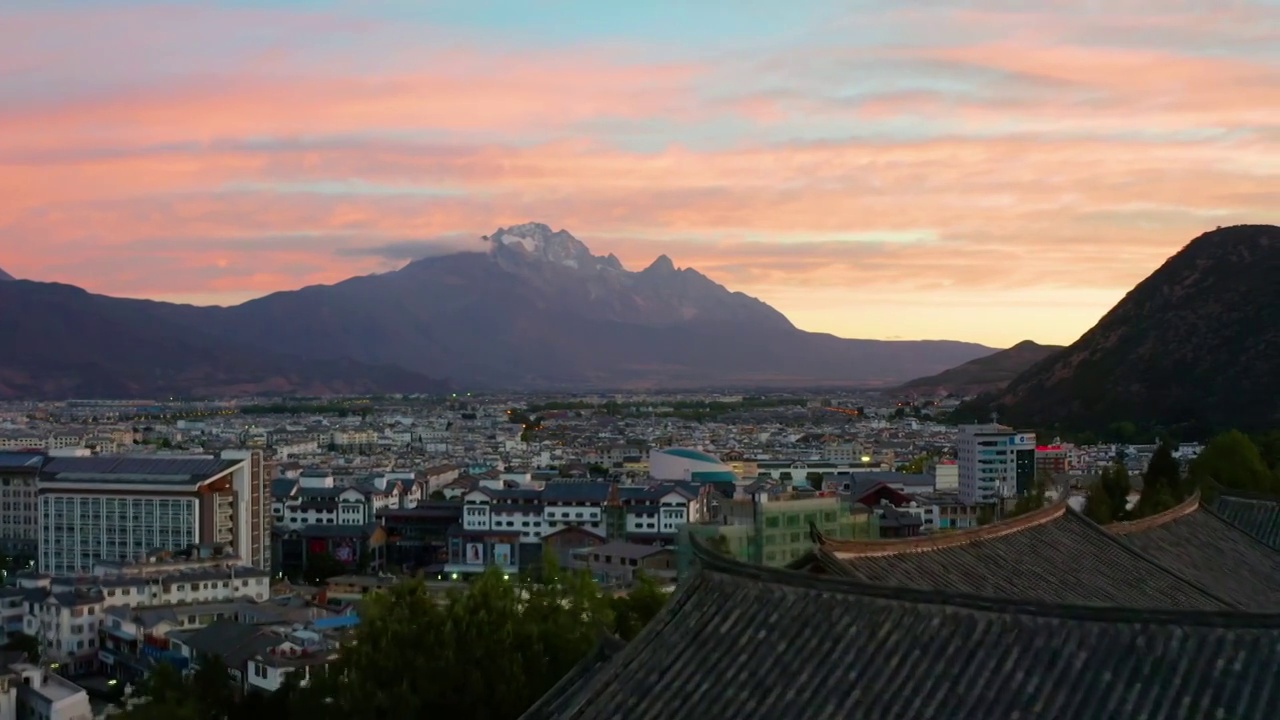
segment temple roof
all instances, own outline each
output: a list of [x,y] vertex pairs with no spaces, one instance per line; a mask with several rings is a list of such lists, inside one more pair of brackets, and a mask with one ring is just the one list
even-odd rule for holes
[[1214,512],[1245,532],[1264,542],[1273,549],[1280,551],[1280,498],[1233,490],[1221,490],[1219,496],[1210,504]]
[[[847,578],[744,565],[716,555],[696,538],[692,540],[699,566],[655,620],[623,650],[557,686],[525,719],[627,720],[787,720],[805,718],[1137,718],[1196,717],[1271,720],[1280,704],[1280,615],[1198,610],[1148,610],[985,598],[963,593],[877,586]],[[1058,556],[1064,570],[1074,561],[1068,551]]]
[[1280,613],[1280,553],[1203,505],[1197,493],[1181,505],[1163,513],[1136,521],[1108,525],[1105,529],[1157,561],[1246,609]]
[[821,538],[812,559],[812,568],[874,584],[959,592],[1026,600],[1048,600],[1138,608],[1215,609],[1238,607],[1227,596],[1176,571],[1110,533],[1067,506],[1065,502],[1014,519],[977,528],[897,540],[838,541]]

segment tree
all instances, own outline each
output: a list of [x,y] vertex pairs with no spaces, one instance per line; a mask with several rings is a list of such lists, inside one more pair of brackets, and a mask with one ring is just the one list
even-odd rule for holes
[[35,663],[39,662],[41,654],[41,649],[39,640],[35,637],[21,633],[10,633],[7,642],[3,645],[3,650],[15,652],[20,651],[26,655],[28,662]]
[[1047,501],[1047,491],[1051,481],[1042,473],[1036,479],[1031,489],[1017,499],[1013,509],[1005,517],[1013,517],[1029,513],[1043,508]]
[[443,491],[443,490],[438,489],[433,491],[429,494],[429,500],[436,501],[443,501],[447,499]]
[[1143,488],[1133,513],[1135,518],[1151,516],[1172,508],[1188,495],[1187,486],[1182,477],[1181,466],[1173,454],[1173,449],[1168,441],[1162,441],[1154,453],[1143,475]]
[[1241,490],[1274,493],[1278,489],[1276,479],[1264,462],[1258,448],[1248,436],[1236,430],[1232,430],[1214,437],[1190,466],[1191,479],[1199,486],[1212,482],[1226,488]]
[[198,717],[204,720],[224,720],[232,715],[235,710],[235,699],[230,682],[227,667],[221,657],[214,655],[202,658],[198,667],[191,677],[190,688],[191,693],[198,701]]
[[1131,488],[1127,469],[1118,463],[1104,469],[1098,481],[1090,487],[1086,496],[1085,514],[1100,525],[1128,519],[1128,498]]
[[631,590],[624,595],[617,596],[612,599],[615,633],[626,642],[634,639],[650,620],[660,612],[669,597],[654,580],[641,572],[637,572]]
[[277,693],[231,699],[226,667],[209,660],[185,683],[169,665],[160,666],[142,690],[150,701],[127,712],[121,720],[204,720],[260,717],[278,720],[360,720],[364,718],[452,717],[461,720],[515,720],[595,647],[604,632],[633,638],[666,603],[666,595],[655,583],[639,574],[631,594],[618,598],[603,593],[585,572],[560,570],[552,561],[543,570],[544,581],[510,579],[492,568],[442,602],[420,579],[399,583],[361,602],[361,622],[326,673],[313,669],[310,684],[301,688],[294,672]]

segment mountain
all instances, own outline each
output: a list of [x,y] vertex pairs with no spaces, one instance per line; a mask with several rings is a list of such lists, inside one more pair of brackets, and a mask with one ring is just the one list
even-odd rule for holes
[[16,279],[13,276],[9,274],[2,269],[0,269],[0,281],[11,281]]
[[977,344],[943,341],[893,342],[845,339],[799,330],[771,306],[740,292],[732,292],[693,269],[680,269],[665,255],[641,271],[628,271],[615,256],[597,256],[570,234],[535,222],[501,229],[486,237],[487,251],[444,255],[413,261],[398,271],[266,296],[229,309],[204,308],[184,319],[222,338],[275,338],[307,357],[348,357],[365,362],[392,363],[455,381],[459,388],[554,389],[590,387],[673,388],[895,384],[911,377],[935,372],[992,351]]
[[917,394],[952,394],[964,396],[999,390],[1028,368],[1063,348],[1055,345],[1040,345],[1029,339],[1004,350],[965,363],[937,374],[912,380],[900,386],[897,390]]
[[1132,290],[1077,342],[1035,364],[997,394],[976,401],[968,412],[976,416],[991,408],[1005,420],[1031,427],[1098,430],[1124,420],[1146,428],[1182,429],[1197,434],[1230,427],[1245,429],[1280,427],[1280,374],[1276,362],[1280,348],[1280,227],[1260,225],[1244,225],[1217,229],[1196,238]]
[[[150,322],[149,339],[168,334],[194,347],[270,348],[312,361],[344,362],[368,382],[391,383],[390,375],[365,375],[370,366],[399,367],[412,372],[404,381],[425,376],[450,379],[456,389],[662,388],[893,385],[911,377],[929,374],[990,353],[990,348],[965,342],[849,340],[797,329],[783,315],[758,299],[727,289],[693,269],[680,269],[665,255],[641,271],[628,271],[615,256],[597,256],[570,234],[535,222],[502,229],[485,238],[487,250],[437,256],[411,262],[400,270],[274,294],[227,308],[117,300],[81,293],[82,302],[109,304],[123,330],[138,332]],[[60,316],[27,312],[34,324],[61,322]],[[69,339],[50,347],[74,355],[76,346]]]
[[374,367],[347,360],[306,360],[274,352],[274,344],[217,343],[167,318],[174,305],[93,295],[70,285],[24,281],[0,282],[0,307],[21,308],[21,312],[0,313],[0,336],[14,340],[0,362],[0,398],[219,396],[259,394],[362,394],[392,392],[441,392],[447,387],[443,383],[395,366]]

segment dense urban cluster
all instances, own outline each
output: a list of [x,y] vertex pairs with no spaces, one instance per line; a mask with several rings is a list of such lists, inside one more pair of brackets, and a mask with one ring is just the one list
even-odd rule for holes
[[[1280,437],[1227,432],[1206,443],[1071,441],[997,423],[950,424],[957,398],[901,399],[878,393],[841,394],[398,397],[200,402],[96,401],[11,405],[0,409],[0,545],[7,566],[0,601],[13,700],[62,720],[128,709],[128,717],[226,717],[261,711],[276,716],[408,717],[436,711],[456,717],[517,718],[578,665],[637,635],[670,593],[689,581],[707,552],[744,566],[781,568],[813,562],[814,542],[852,544],[959,536],[1066,506],[1102,525],[1153,518],[1211,493],[1280,491]],[[1142,439],[1121,423],[1100,430],[1105,437]]]

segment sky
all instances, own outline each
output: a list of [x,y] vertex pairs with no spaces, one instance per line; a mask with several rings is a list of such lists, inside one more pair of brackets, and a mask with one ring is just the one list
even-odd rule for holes
[[202,304],[234,304],[266,293],[393,269],[415,256],[483,247],[478,238],[506,225],[535,220],[568,230],[601,255],[612,252],[634,270],[661,254],[775,306],[802,328],[860,338],[969,340],[1003,348],[1024,339],[1063,344],[1074,341],[1139,281],[1198,234],[1221,225],[1280,221],[1280,0],[652,0],[603,3],[596,0],[255,0],[208,2],[125,0],[0,0],[0,267],[18,277],[75,284],[98,293]]

